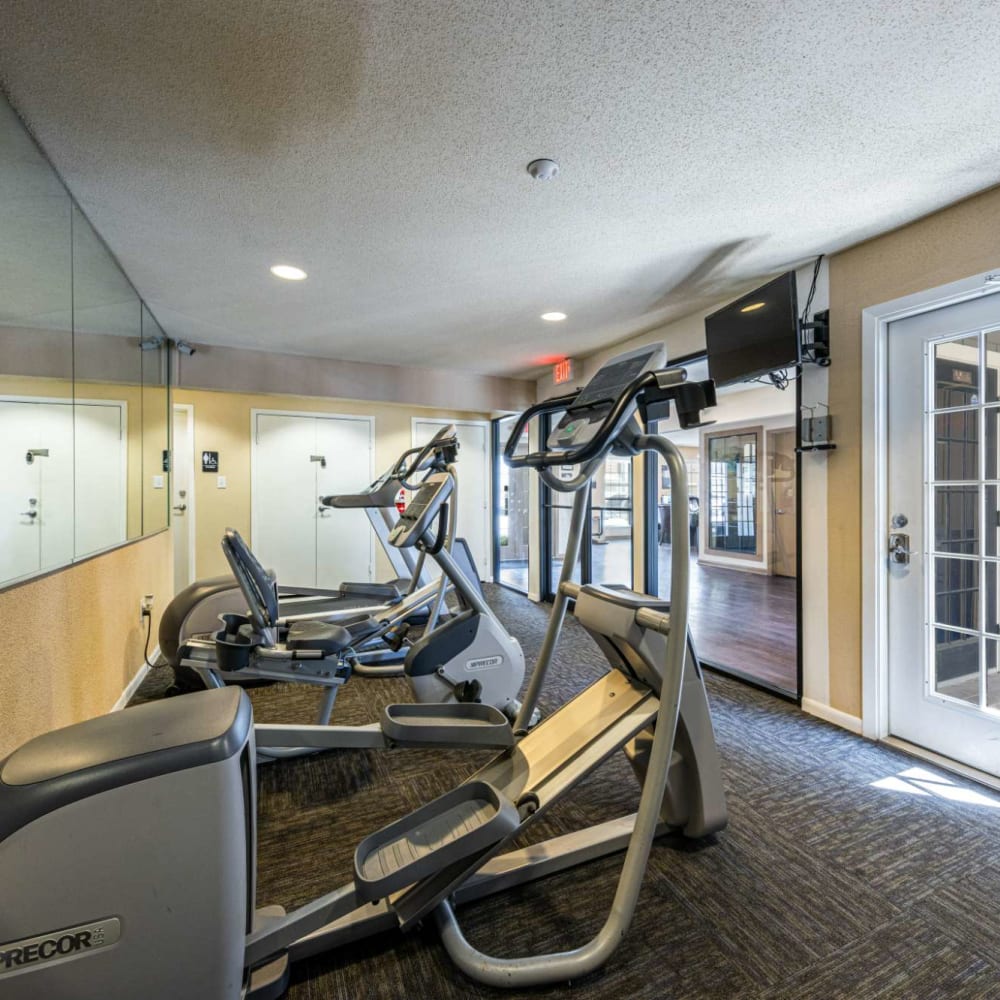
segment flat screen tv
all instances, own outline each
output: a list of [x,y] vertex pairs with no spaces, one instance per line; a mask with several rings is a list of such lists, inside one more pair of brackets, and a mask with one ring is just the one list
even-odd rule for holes
[[789,271],[705,318],[707,356],[710,377],[720,386],[741,382],[796,365],[800,363],[800,337],[798,323],[795,271]]

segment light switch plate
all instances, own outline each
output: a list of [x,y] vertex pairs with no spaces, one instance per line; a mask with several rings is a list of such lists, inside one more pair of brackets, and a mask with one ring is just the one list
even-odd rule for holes
[[153,489],[164,489],[164,477],[161,475],[153,475]]
[[227,477],[223,475],[219,475],[217,478],[217,489],[227,489]]

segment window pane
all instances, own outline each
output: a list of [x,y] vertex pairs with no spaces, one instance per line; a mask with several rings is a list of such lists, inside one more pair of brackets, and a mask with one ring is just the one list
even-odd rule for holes
[[709,439],[709,548],[722,551],[757,554],[757,433],[748,433],[713,437]]
[[[572,508],[568,506],[554,506],[549,509],[550,541],[551,546],[550,587],[553,593],[559,583],[572,514]],[[581,582],[581,562],[578,556],[571,578],[575,582]]]
[[974,405],[979,402],[979,339],[977,334],[963,339],[936,344],[934,348],[935,366],[935,386],[934,407],[941,408]]
[[979,410],[964,410],[934,416],[935,438],[935,479],[939,481],[973,481],[979,479],[978,450],[978,430]]
[[979,488],[975,486],[948,486],[934,488],[935,504],[934,512],[935,524],[935,549],[939,552],[972,555],[978,554],[978,524]]
[[979,561],[945,558],[936,558],[935,563],[935,621],[939,624],[973,630],[979,629],[978,601],[979,595]]
[[958,699],[974,705],[979,705],[979,640],[977,636],[971,636],[942,629],[935,629],[935,691],[939,694]]

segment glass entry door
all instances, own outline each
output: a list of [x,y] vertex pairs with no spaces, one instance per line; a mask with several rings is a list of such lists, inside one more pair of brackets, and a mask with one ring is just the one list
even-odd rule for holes
[[991,295],[889,324],[888,502],[887,553],[889,726],[891,734],[1000,777],[1000,594],[998,590],[1000,523],[997,492],[1000,487],[1000,296]]
[[[494,506],[495,526],[494,581],[524,593],[529,591],[529,489],[532,472],[526,468],[511,469],[503,459],[503,454],[517,418],[511,415],[494,421],[494,479],[495,489]],[[529,435],[526,427],[516,447],[516,454],[526,454],[529,449]]]

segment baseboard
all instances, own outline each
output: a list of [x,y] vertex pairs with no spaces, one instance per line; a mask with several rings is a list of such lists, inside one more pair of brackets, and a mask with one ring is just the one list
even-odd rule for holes
[[[150,671],[149,665],[144,662],[122,693],[111,709],[112,712],[120,711],[125,708],[140,686]],[[155,663],[160,653],[158,645],[153,651],[150,660]]]
[[529,592],[526,596],[531,601],[535,603],[541,603],[542,599],[540,594],[536,593]]
[[837,710],[826,704],[812,699],[803,698],[801,705],[803,711],[840,727],[858,735],[862,734],[862,719]]

